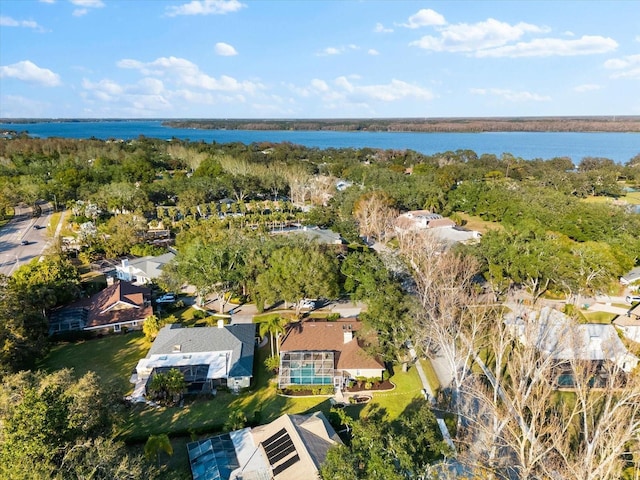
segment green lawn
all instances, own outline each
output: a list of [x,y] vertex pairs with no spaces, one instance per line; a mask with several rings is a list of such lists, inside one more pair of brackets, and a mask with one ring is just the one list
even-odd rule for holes
[[587,323],[610,324],[618,315],[613,313],[598,311],[588,312],[590,311],[581,311],[582,315]]
[[441,388],[440,382],[430,360],[426,359],[420,359],[421,364],[425,373],[427,380],[433,392],[436,393]]
[[112,389],[117,389],[124,395],[132,390],[129,379],[138,361],[146,355],[150,346],[141,332],[116,335],[73,343],[62,343],[54,346],[39,367],[52,372],[64,368],[73,368],[79,377],[89,371],[95,371],[100,377],[102,381]]

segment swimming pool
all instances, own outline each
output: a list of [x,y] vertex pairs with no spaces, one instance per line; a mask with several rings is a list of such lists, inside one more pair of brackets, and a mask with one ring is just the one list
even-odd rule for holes
[[303,365],[303,366],[290,367],[289,380],[289,384],[302,385],[330,385],[333,381],[332,376],[323,376],[315,375],[313,365]]

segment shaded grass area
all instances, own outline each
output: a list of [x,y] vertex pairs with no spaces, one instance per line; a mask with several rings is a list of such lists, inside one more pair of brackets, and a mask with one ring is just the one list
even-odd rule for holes
[[430,360],[426,359],[420,359],[421,364],[428,382],[433,392],[435,393],[440,390],[441,386],[440,382]]

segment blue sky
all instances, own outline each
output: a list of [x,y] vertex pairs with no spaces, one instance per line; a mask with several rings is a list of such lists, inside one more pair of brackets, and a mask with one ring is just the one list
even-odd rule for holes
[[578,115],[640,115],[640,1],[458,1],[436,2],[409,1],[239,0],[0,0],[0,117],[107,118],[332,118]]

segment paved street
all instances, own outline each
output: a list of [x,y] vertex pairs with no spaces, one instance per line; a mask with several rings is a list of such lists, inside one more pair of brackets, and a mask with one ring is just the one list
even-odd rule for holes
[[[50,228],[48,228],[53,212],[52,206],[44,202],[41,206],[43,215],[32,219],[31,207],[15,206],[15,214],[13,219],[0,230],[0,274],[11,275],[15,269],[41,255],[50,242]],[[23,240],[29,243],[26,245],[22,245]]]

